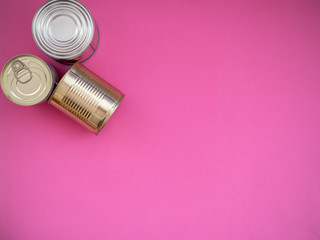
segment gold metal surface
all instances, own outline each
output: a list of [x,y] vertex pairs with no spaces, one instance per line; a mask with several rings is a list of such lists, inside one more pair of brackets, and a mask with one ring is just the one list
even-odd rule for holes
[[41,59],[35,56],[31,55],[19,55],[9,60],[4,67],[1,73],[1,86],[4,93],[8,99],[15,103],[20,105],[27,106],[34,105],[43,101],[47,100],[53,89],[57,75],[53,68],[52,68],[46,63]]
[[58,85],[55,89],[49,100],[49,103],[64,112],[77,121],[93,133],[98,134],[116,109],[125,95],[83,65],[77,61],[60,81]]

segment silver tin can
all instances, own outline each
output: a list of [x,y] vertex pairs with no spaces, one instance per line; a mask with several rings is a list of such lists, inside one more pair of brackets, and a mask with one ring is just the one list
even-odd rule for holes
[[1,74],[1,87],[4,93],[8,99],[17,104],[25,106],[35,105],[48,99],[53,90],[55,83],[57,79],[57,75],[54,69],[48,64],[41,59],[33,55],[18,55],[7,62],[3,68]]
[[98,134],[116,109],[123,98],[124,94],[80,63],[76,62],[60,81],[49,100],[49,104],[50,104],[62,111],[77,121],[93,133]]
[[79,2],[75,0],[50,0],[45,3],[38,9],[33,18],[32,27],[33,38],[40,49],[46,54],[56,60],[65,64],[72,64],[77,61],[83,62],[90,58],[96,50],[99,42],[99,33],[98,28],[87,8]]

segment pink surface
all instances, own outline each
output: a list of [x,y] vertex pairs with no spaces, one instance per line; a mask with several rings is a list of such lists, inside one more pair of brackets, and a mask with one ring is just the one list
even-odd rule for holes
[[[85,65],[123,91],[127,96],[99,136],[95,136],[52,107],[46,104],[30,107],[24,107],[13,104],[0,93],[0,240],[181,240],[227,240],[252,239],[311,240],[320,238],[320,65],[320,4],[319,0],[281,1],[145,0],[83,0],[99,25],[102,40],[97,52]],[[32,40],[31,21],[36,10],[44,1],[12,0],[0,2],[0,68],[13,56],[24,53],[34,54],[53,64],[62,75],[68,68],[44,56]]]

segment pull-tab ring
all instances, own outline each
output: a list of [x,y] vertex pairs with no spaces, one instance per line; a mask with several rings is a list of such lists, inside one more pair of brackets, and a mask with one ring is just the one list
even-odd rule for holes
[[[17,81],[23,84],[24,84],[30,81],[32,78],[33,77],[32,73],[28,67],[22,62],[19,60],[17,60],[13,62],[11,67],[13,71],[15,77]],[[26,74],[29,74],[28,78],[24,78]],[[27,73],[25,72],[26,70],[27,72]]]

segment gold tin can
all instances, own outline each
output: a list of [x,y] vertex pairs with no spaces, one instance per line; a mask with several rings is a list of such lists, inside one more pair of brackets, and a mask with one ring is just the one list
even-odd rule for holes
[[48,99],[55,85],[57,75],[54,69],[48,64],[41,59],[33,55],[24,54],[14,57],[7,62],[2,70],[1,75],[1,87],[4,93],[8,99],[15,103],[19,105],[28,106],[37,104],[44,101]]
[[77,61],[70,69],[59,82],[49,100],[49,104],[50,104],[67,114],[89,130],[97,135],[101,130],[114,112],[123,98],[124,98],[124,94]]

